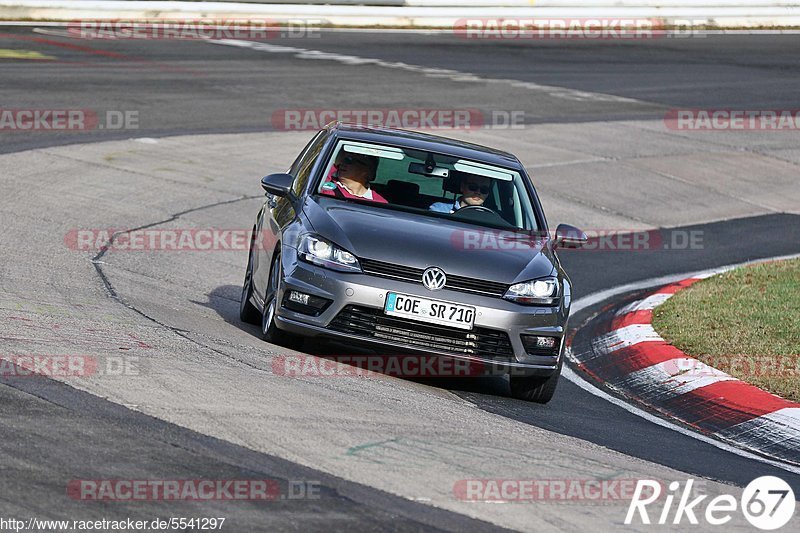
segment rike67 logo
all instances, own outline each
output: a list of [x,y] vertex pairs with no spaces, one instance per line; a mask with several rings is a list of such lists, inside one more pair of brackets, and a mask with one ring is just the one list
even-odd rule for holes
[[[661,525],[668,524],[678,525],[687,522],[693,525],[699,525],[698,516],[704,518],[706,523],[715,526],[724,525],[731,521],[735,513],[739,510],[751,525],[761,530],[775,530],[784,526],[792,519],[796,504],[794,492],[788,483],[778,477],[770,476],[762,476],[750,482],[743,491],[740,500],[729,494],[719,495],[707,501],[708,495],[704,494],[691,499],[693,480],[688,479],[682,491],[680,482],[674,481],[669,484],[667,495],[663,497],[661,484],[657,481],[639,479],[624,522],[627,525],[637,522],[644,524],[656,523]],[[647,507],[662,499],[664,504],[660,509]]]

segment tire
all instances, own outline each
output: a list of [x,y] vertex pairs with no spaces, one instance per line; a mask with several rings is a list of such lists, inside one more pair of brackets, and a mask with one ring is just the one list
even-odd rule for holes
[[560,376],[563,359],[563,354],[556,371],[552,375],[544,377],[536,376],[510,376],[510,382],[511,394],[513,398],[543,404],[548,403],[552,398],[556,389]]
[[276,254],[274,258],[270,269],[269,284],[265,297],[264,307],[261,316],[262,339],[267,342],[292,349],[299,348],[303,342],[303,338],[284,331],[277,328],[274,318],[277,307],[277,295],[279,291],[280,281],[282,277],[282,264],[280,260],[280,255]]
[[240,299],[240,304],[239,315],[241,320],[246,323],[255,324],[259,324],[261,320],[261,314],[255,306],[251,302],[251,298],[253,294],[253,285],[252,281],[253,277],[252,267],[252,243],[251,248],[248,258],[248,261]]

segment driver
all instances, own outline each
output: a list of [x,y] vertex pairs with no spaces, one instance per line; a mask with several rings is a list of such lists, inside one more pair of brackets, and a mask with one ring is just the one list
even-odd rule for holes
[[468,175],[462,178],[460,185],[461,196],[457,197],[452,203],[448,202],[437,202],[430,205],[429,210],[444,213],[453,213],[462,208],[472,206],[482,206],[490,191],[491,179],[486,177],[474,175]]

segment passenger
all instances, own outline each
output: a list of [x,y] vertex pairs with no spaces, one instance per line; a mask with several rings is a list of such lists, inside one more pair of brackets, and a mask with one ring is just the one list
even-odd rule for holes
[[322,185],[321,194],[343,198],[351,198],[368,200],[379,203],[389,203],[379,193],[371,189],[370,182],[374,180],[378,164],[378,158],[373,156],[349,153],[341,150],[337,155],[334,165],[334,170],[327,182]]
[[460,186],[461,196],[457,197],[453,202],[437,202],[430,205],[429,210],[444,213],[453,213],[459,209],[471,206],[483,206],[484,203],[490,191],[491,179],[481,176],[473,175],[469,175],[462,178]]

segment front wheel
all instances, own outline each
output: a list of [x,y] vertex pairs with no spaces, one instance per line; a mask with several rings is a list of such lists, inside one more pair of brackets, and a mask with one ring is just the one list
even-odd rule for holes
[[253,274],[252,247],[249,254],[247,266],[241,294],[239,311],[241,320],[246,323],[258,324],[260,319],[260,314],[257,308],[250,302],[253,294]]
[[282,264],[280,259],[280,255],[276,254],[270,270],[269,285],[266,293],[262,316],[262,338],[267,342],[294,349],[300,347],[303,341],[303,338],[284,331],[277,328],[275,321],[275,316],[278,304],[277,300],[282,276]]
[[545,404],[549,402],[552,398],[556,389],[561,372],[562,362],[560,361],[556,371],[552,375],[543,377],[539,376],[510,376],[510,385],[512,397],[522,400]]

